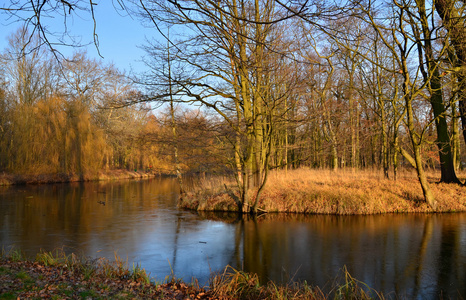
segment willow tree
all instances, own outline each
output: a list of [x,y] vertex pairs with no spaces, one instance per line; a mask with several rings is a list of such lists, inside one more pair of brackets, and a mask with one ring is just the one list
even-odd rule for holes
[[48,99],[51,93],[56,87],[54,80],[55,75],[53,63],[48,60],[49,56],[47,52],[42,49],[37,49],[40,42],[36,36],[31,37],[26,28],[20,28],[9,37],[9,42],[7,47],[0,57],[0,60],[3,66],[3,73],[6,83],[5,87],[8,92],[7,103],[10,134],[10,138],[5,142],[9,145],[2,149],[8,158],[8,168],[14,168],[17,170],[28,171],[40,155],[41,152],[39,148],[44,147],[40,142],[36,143],[37,131],[40,127],[37,121],[35,107],[36,101]]
[[275,122],[277,117],[276,108],[285,98],[287,90],[273,90],[273,81],[268,80],[275,70],[287,61],[279,59],[282,48],[280,42],[282,35],[276,33],[278,24],[287,18],[273,0],[237,1],[237,0],[221,2],[209,0],[196,1],[186,0],[180,1],[166,0],[141,2],[142,16],[159,28],[163,24],[171,27],[170,50],[170,70],[168,70],[164,45],[149,44],[146,49],[154,60],[150,62],[152,73],[144,80],[152,90],[148,101],[156,101],[193,103],[208,108],[223,118],[231,130],[231,135],[224,138],[229,144],[232,152],[230,164],[236,175],[238,194],[230,193],[235,199],[239,212],[256,212],[257,202],[267,179]]

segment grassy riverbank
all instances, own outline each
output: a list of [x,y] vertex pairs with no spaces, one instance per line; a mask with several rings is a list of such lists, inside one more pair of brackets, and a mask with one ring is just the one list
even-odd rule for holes
[[306,283],[302,284],[291,284],[287,286],[278,286],[271,282],[265,285],[260,285],[257,275],[238,271],[227,267],[223,273],[213,275],[208,287],[201,287],[195,282],[189,284],[177,279],[170,277],[163,283],[154,283],[144,269],[138,266],[130,268],[118,258],[113,262],[103,259],[84,259],[73,254],[67,255],[60,251],[39,253],[35,260],[26,260],[19,251],[11,251],[0,256],[0,299],[41,299],[45,298],[56,299],[273,299],[371,299],[384,297],[350,276],[347,272],[343,272],[343,283],[335,286],[329,294],[324,294],[320,288],[311,286]]
[[129,179],[140,178],[147,178],[155,176],[153,173],[140,171],[118,170],[109,170],[107,171],[100,171],[93,174],[87,174],[80,176],[76,174],[66,174],[62,173],[54,174],[5,174],[7,173],[0,174],[0,185],[29,184],[63,183],[70,182],[88,181],[109,180]]
[[[260,210],[270,212],[282,212],[328,214],[350,215],[355,214],[373,214],[403,212],[434,212],[423,200],[423,194],[415,173],[410,171],[404,171],[399,174],[397,180],[384,179],[382,171],[352,170],[340,170],[335,172],[330,170],[298,169],[299,170],[279,171],[272,171],[259,203]],[[203,211],[237,211],[234,201],[224,190],[224,180],[219,178],[213,178],[200,183],[195,190],[185,195],[180,203],[180,207],[188,209]],[[431,172],[428,177],[432,191],[439,204],[437,212],[453,212],[466,211],[466,187],[454,184],[439,184],[438,174]],[[466,173],[459,173],[459,177],[463,182],[466,177]],[[231,181],[228,185],[233,188]]]

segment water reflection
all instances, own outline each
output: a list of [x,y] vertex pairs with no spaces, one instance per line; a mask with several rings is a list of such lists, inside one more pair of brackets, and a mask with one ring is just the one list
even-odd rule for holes
[[459,294],[466,295],[465,278],[466,267],[465,237],[466,214],[451,214],[449,215],[398,215],[347,217],[325,216],[267,216],[261,220],[242,220],[237,225],[237,240],[241,240],[242,262],[244,269],[261,274],[261,278],[284,282],[291,280],[302,279],[323,286],[337,276],[344,265],[354,277],[383,292],[421,299],[436,298],[442,293],[456,298]]
[[441,295],[455,298],[466,294],[466,235],[466,214],[388,215],[349,217],[270,214],[252,218],[239,218],[234,214],[196,214],[176,209],[177,189],[176,181],[171,179],[152,179],[141,181],[108,182],[0,188],[0,245],[5,248],[16,246],[32,256],[41,249],[48,251],[61,248],[94,257],[101,256],[112,258],[115,253],[130,262],[138,262],[158,280],[162,280],[172,272],[178,277],[188,281],[195,276],[202,283],[207,282],[211,272],[222,271],[227,264],[239,269],[258,273],[263,281],[272,280],[282,283],[305,280],[323,287],[328,286],[340,273],[345,265],[351,275],[385,294],[420,299],[437,298]]

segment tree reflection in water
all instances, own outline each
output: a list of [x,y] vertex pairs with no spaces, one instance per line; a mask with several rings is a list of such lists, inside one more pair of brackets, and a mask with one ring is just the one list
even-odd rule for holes
[[255,218],[244,218],[235,222],[235,259],[228,264],[247,271],[258,273],[263,281],[271,280],[285,284],[291,281],[306,281],[324,287],[330,288],[335,278],[342,274],[342,269],[345,265],[351,275],[390,297],[396,295],[409,298],[437,298],[441,295],[455,298],[461,295],[466,295],[465,279],[466,263],[466,214],[438,214],[416,215],[409,214],[362,216],[309,216],[299,215],[270,214]]

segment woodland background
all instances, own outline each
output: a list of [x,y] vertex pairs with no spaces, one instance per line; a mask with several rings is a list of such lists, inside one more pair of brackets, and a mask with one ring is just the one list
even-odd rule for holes
[[[40,14],[52,14],[62,8],[79,9],[92,13],[93,4],[46,1],[32,16],[32,21],[11,34],[9,45],[0,55],[0,171],[18,174],[70,173],[85,177],[93,173],[108,169],[148,170],[168,174],[178,172],[229,172],[235,175],[242,203],[248,203],[247,192],[255,188],[257,199],[267,179],[268,170],[305,167],[316,168],[373,168],[383,170],[385,177],[396,178],[398,167],[411,166],[416,169],[426,200],[433,205],[424,172],[425,168],[440,170],[442,182],[461,183],[454,172],[464,167],[464,128],[466,120],[466,55],[465,2],[452,0],[430,1],[355,1],[328,3],[316,1],[283,2],[271,0],[241,1],[165,1],[134,2],[136,16],[164,36],[165,40],[149,40],[145,43],[147,72],[130,76],[79,51],[70,57],[59,59],[53,45],[47,42],[47,31],[41,31]],[[24,2],[34,8],[34,2]]]

